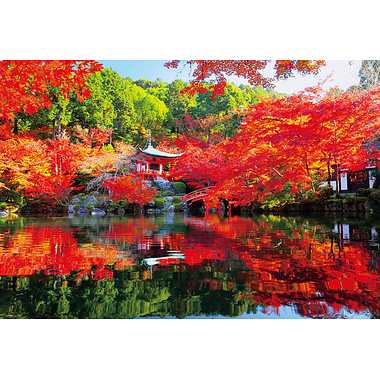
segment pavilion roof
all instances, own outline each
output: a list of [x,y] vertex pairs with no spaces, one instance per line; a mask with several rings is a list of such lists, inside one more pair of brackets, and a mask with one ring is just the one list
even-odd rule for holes
[[174,158],[179,157],[183,154],[182,153],[176,154],[164,152],[154,148],[151,144],[147,144],[149,145],[145,148],[143,149],[138,149],[143,153],[151,156],[167,158]]

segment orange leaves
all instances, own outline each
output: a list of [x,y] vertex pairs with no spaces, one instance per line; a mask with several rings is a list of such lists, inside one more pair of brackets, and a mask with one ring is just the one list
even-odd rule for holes
[[46,147],[41,143],[28,138],[21,138],[17,139],[0,140],[0,177],[2,182],[5,183],[7,188],[11,188],[17,190],[21,190],[33,181],[33,177],[41,175],[47,175],[49,172],[49,166],[44,157],[46,153]]
[[40,198],[54,204],[60,200],[66,194],[71,190],[73,180],[77,172],[78,168],[84,157],[85,153],[81,147],[73,144],[65,139],[39,141],[29,138],[22,137],[0,141],[0,179],[6,188],[22,192],[26,195],[39,199]]
[[132,204],[137,204],[141,206],[152,201],[157,192],[156,190],[147,186],[139,177],[132,175],[123,175],[125,176],[120,176],[113,179],[110,179],[103,182],[103,186],[109,190],[111,199],[114,201],[125,200]]
[[45,143],[48,150],[47,157],[50,164],[52,173],[58,175],[63,174],[63,175],[76,173],[79,167],[79,166],[86,154],[86,149],[80,146],[73,144],[67,139],[60,139],[46,140]]
[[[85,83],[89,74],[100,69],[101,65],[94,61],[70,61],[0,61],[0,175],[3,188],[11,188],[18,191],[25,190],[25,194],[36,197],[42,196],[52,202],[58,201],[66,191],[69,191],[81,157],[82,149],[77,146],[73,147],[67,140],[62,139],[42,142],[24,137],[14,137],[10,123],[18,112],[24,112],[30,115],[42,109],[49,109],[60,94],[66,99],[70,94],[76,94],[79,100],[83,100],[90,95]],[[98,133],[92,137],[96,144],[101,144],[106,137]]]

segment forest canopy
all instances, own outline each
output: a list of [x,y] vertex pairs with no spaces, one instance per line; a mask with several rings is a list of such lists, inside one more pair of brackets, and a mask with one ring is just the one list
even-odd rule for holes
[[110,142],[119,140],[132,144],[144,144],[149,128],[157,141],[175,136],[186,131],[186,124],[189,120],[212,117],[230,116],[229,121],[221,120],[215,123],[213,131],[223,130],[224,135],[229,136],[235,133],[241,120],[236,114],[239,110],[246,108],[250,104],[258,103],[262,97],[275,96],[273,91],[262,88],[228,83],[224,94],[212,100],[212,91],[195,94],[190,96],[181,92],[189,84],[181,80],[177,80],[167,83],[159,79],[152,81],[142,79],[134,81],[130,78],[124,78],[116,72],[109,68],[104,68],[88,75],[86,83],[89,96],[83,100],[71,92],[65,97],[60,94],[53,99],[49,105],[44,105],[36,112],[30,114],[27,110],[21,109],[15,113],[12,125],[13,132],[26,133],[45,133],[47,138],[52,135],[58,124],[66,134],[72,135],[77,128],[88,130],[96,128],[103,130],[111,129]]
[[[340,170],[357,170],[378,159],[379,151],[368,148],[368,143],[378,138],[379,120],[379,104],[378,67],[374,61],[363,61],[359,75],[361,84],[346,91],[335,89],[326,92],[317,86],[292,95],[278,94],[270,88],[274,79],[283,79],[298,73],[305,75],[317,74],[325,61],[274,61],[275,74],[273,78],[263,77],[260,72],[270,61],[201,61],[186,61],[195,68],[189,82],[178,80],[168,83],[158,79],[154,81],[127,78],[95,61],[0,61],[0,181],[1,201],[21,205],[39,200],[50,207],[65,203],[72,193],[83,190],[89,181],[106,173],[113,173],[115,182],[104,181],[104,186],[118,195],[115,199],[125,198],[141,206],[154,200],[154,194],[126,165],[120,172],[120,162],[146,143],[149,130],[152,134],[154,145],[163,150],[184,153],[171,170],[171,179],[186,182],[194,188],[212,187],[207,200],[213,204],[222,198],[243,206],[259,202],[286,192],[292,196],[311,192],[318,195],[321,181],[332,176],[332,171],[338,179]],[[228,82],[229,75],[235,75],[248,81],[249,85],[238,85]],[[166,65],[174,70],[178,67],[178,61],[171,61]],[[136,186],[140,189],[140,195],[133,191]]]

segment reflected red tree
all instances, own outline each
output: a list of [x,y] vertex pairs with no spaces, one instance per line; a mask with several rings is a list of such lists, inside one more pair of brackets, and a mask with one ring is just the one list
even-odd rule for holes
[[[3,232],[0,236],[0,276],[29,276],[38,272],[46,274],[65,275],[78,272],[77,278],[90,277],[95,280],[112,279],[114,270],[123,270],[130,266],[139,264],[143,258],[160,258],[152,269],[168,270],[175,264],[180,271],[203,270],[207,267],[217,266],[228,273],[232,264],[238,269],[225,281],[208,275],[197,283],[189,280],[188,289],[207,288],[211,291],[226,289],[240,289],[237,299],[248,300],[255,305],[262,305],[266,312],[279,311],[281,306],[290,306],[301,315],[311,317],[328,317],[343,316],[349,313],[369,313],[380,316],[380,281],[378,259],[365,242],[343,240],[341,235],[331,234],[331,229],[319,224],[299,223],[294,219],[274,216],[263,216],[257,219],[234,217],[223,221],[214,215],[203,219],[184,218],[185,230],[170,229],[167,225],[162,226],[153,219],[146,218],[126,219],[106,224],[90,243],[79,243],[77,236],[82,231],[81,227],[45,225],[29,225],[12,233]],[[184,257],[171,256],[173,252],[180,252]]]
[[2,235],[0,239],[0,276],[29,276],[39,272],[46,274],[63,275],[68,275],[74,272],[78,272],[78,279],[86,276],[90,276],[96,279],[108,278],[112,278],[112,272],[106,267],[117,264],[120,268],[133,264],[133,260],[129,257],[119,257],[116,246],[109,244],[106,245],[97,243],[85,244],[79,244],[74,235],[74,230],[57,226],[38,226],[30,225],[10,236]]

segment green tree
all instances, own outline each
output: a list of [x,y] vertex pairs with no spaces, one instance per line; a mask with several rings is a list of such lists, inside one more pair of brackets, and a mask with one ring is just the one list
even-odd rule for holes
[[113,75],[108,71],[104,70],[101,72],[97,72],[90,77],[88,81],[88,85],[92,95],[82,103],[72,100],[73,118],[73,122],[79,123],[83,127],[91,128],[94,127],[112,127],[116,116],[116,111],[113,102],[110,89],[105,86],[105,77],[108,75]]
[[159,136],[163,134],[168,133],[167,129],[163,127],[167,119],[169,110],[165,103],[160,100],[156,97],[147,93],[145,96],[138,100],[135,105],[137,113],[137,120],[142,130],[152,129],[154,136]]

